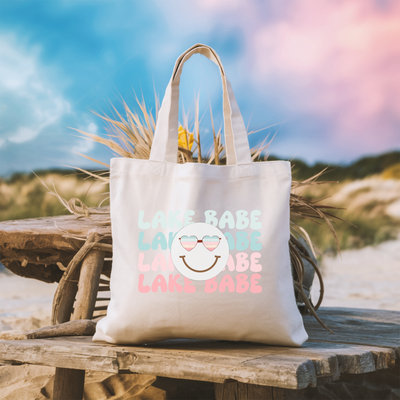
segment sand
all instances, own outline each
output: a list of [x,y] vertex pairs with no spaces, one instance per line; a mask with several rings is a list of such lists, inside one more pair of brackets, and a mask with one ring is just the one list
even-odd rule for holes
[[[384,242],[374,247],[370,246],[357,250],[351,250],[343,251],[341,256],[331,257],[325,257],[321,265],[325,288],[325,296],[322,306],[329,307],[346,307],[393,310],[400,311],[400,239]],[[319,284],[314,284],[312,290],[312,297],[316,298],[319,291]]]
[[24,278],[14,275],[4,273],[0,273],[0,330],[15,329],[27,330],[42,327],[50,324],[52,300],[58,284],[48,284],[37,280]]
[[[400,281],[400,239],[386,242],[374,247],[344,251],[341,256],[332,258],[326,257],[323,261],[322,268],[326,289],[326,295],[322,306],[335,307],[349,307],[394,310],[400,311],[400,293],[398,289]],[[165,380],[154,376],[118,375],[86,373],[85,400],[165,399],[167,391],[170,396],[183,399],[212,398],[213,389],[211,384]],[[38,328],[50,324],[52,298],[56,289],[56,284],[49,284],[8,274],[0,273],[0,330],[21,329],[26,330]],[[24,365],[20,366],[0,365],[0,399],[9,400],[47,399],[51,398],[54,368]],[[357,386],[354,381],[345,383],[340,386],[333,384],[323,389],[309,389],[308,399],[339,399],[335,393],[347,393],[346,398],[359,399],[360,387],[365,388],[372,383],[362,383],[366,378],[356,377],[361,383]],[[389,375],[384,375],[380,382],[389,379],[390,383],[385,386],[385,399],[400,398],[400,390],[392,385],[396,379]],[[370,389],[370,393],[379,393],[379,381]],[[313,285],[313,297],[317,297],[318,285]]]

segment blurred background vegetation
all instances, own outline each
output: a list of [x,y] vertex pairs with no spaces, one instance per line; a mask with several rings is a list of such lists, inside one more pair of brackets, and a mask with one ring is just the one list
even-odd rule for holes
[[[347,222],[341,222],[333,221],[333,225],[337,233],[341,250],[364,247],[370,245],[375,245],[387,240],[396,239],[400,231],[400,151],[388,153],[374,157],[365,157],[347,166],[328,166],[322,163],[310,166],[300,160],[292,160],[294,180],[305,180],[327,167],[328,171],[321,176],[320,180],[333,182],[307,187],[301,194],[306,197],[325,204],[342,208],[344,210],[336,210],[332,212]],[[309,234],[314,244],[322,254],[335,254],[337,250],[334,238],[325,223],[318,224],[303,220],[298,222]]]
[[[325,181],[338,181],[338,183],[328,183],[309,187],[302,192],[303,195],[314,200],[323,199],[322,203],[347,209],[334,211],[334,213],[349,222],[335,222],[334,226],[338,234],[341,249],[360,248],[396,238],[400,230],[400,152],[391,152],[379,156],[363,158],[347,166],[331,166],[321,163],[311,166],[300,160],[292,160],[294,180],[304,180],[328,167],[328,171],[319,179]],[[8,178],[0,178],[0,221],[36,217],[41,217],[68,214],[57,198],[48,192],[55,190],[65,199],[77,197],[90,206],[97,206],[107,197],[108,185],[102,184],[85,174],[69,170],[48,170],[27,174],[15,174]],[[334,238],[325,224],[317,225],[311,221],[296,221],[308,232],[314,244],[321,253],[331,254],[336,252]],[[269,155],[270,161],[278,158]],[[107,199],[102,205],[108,205]]]
[[[49,192],[56,190],[59,195],[68,200],[74,197],[79,198],[89,206],[98,206],[102,200],[106,198],[109,190],[108,185],[102,184],[95,179],[86,174],[68,170],[53,169],[51,170],[37,171],[36,173],[17,173],[8,178],[0,178],[0,221],[51,216],[69,214],[69,212],[65,209],[56,196]],[[108,205],[107,200],[102,205]]]

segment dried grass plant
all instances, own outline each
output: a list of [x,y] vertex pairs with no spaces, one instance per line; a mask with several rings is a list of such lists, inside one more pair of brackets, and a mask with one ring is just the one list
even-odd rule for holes
[[[315,251],[306,231],[301,226],[301,220],[310,220],[316,223],[326,223],[334,236],[338,247],[339,243],[332,223],[337,217],[330,212],[334,207],[321,204],[321,201],[312,201],[302,196],[299,192],[306,187],[326,183],[318,180],[325,171],[303,181],[293,181],[290,204],[291,222],[291,236],[289,245],[293,270],[294,286],[298,302],[304,302],[306,311],[312,315],[327,329],[316,313],[323,299],[324,287],[322,277],[316,262]],[[106,136],[101,136],[75,129],[85,138],[104,145],[110,149],[116,156],[139,159],[149,159],[159,107],[159,103],[156,97],[155,118],[144,102],[136,99],[140,112],[132,111],[125,101],[123,101],[123,115],[112,105],[113,117],[103,114],[94,113],[103,120],[106,126]],[[219,165],[226,163],[225,148],[222,142],[222,129],[215,130],[213,115],[210,107],[210,112],[213,140],[212,146],[206,151],[202,145],[200,131],[199,99],[197,96],[194,107],[194,117],[191,121],[189,112],[182,111],[183,121],[179,129],[178,163],[195,162]],[[304,260],[308,261],[314,268],[320,282],[320,295],[317,303],[313,305],[310,298],[305,294],[303,283],[305,273]],[[64,200],[55,193],[70,212],[80,216],[93,217],[97,214],[109,214],[109,208],[99,207],[88,207],[78,199]],[[251,149],[252,161],[266,161],[268,157],[264,154],[273,138],[267,143],[268,135],[261,143]],[[78,170],[96,178],[105,184],[109,183],[109,170],[103,170],[98,173],[76,168]],[[107,164],[83,154],[80,155],[109,169]],[[301,243],[300,236],[304,239],[308,246]],[[249,135],[256,132],[248,132]]]

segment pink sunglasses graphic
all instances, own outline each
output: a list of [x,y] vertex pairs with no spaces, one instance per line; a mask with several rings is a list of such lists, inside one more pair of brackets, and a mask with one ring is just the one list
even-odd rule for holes
[[196,236],[192,235],[193,236],[183,236],[179,239],[181,244],[185,249],[185,250],[190,251],[194,248],[195,248],[198,243],[202,243],[207,250],[211,251],[215,250],[218,246],[220,242],[221,239],[217,236],[216,235],[212,236],[204,236],[200,241]]

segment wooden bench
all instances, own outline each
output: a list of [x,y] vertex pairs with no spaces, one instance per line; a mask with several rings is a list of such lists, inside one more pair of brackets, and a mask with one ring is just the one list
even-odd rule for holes
[[[132,373],[149,374],[170,378],[214,382],[216,399],[294,399],[299,397],[304,389],[339,380],[343,374],[364,374],[398,366],[400,353],[400,313],[391,311],[323,308],[318,312],[322,319],[336,334],[331,334],[322,328],[314,318],[306,316],[304,320],[310,339],[300,348],[275,347],[239,342],[173,340],[153,345],[139,346],[116,346],[104,343],[93,343],[90,337],[73,336],[55,338],[20,340],[0,340],[0,362],[36,364],[57,367],[54,388],[54,399],[82,399],[85,370],[116,373]],[[11,221],[0,223],[0,253],[3,264],[17,274],[50,282],[59,281],[64,293],[56,292],[53,320],[58,323],[76,319],[92,318],[104,312],[105,305],[99,305],[98,290],[103,293],[102,287],[108,289],[107,277],[111,267],[109,263],[111,238],[107,216],[101,215],[91,220],[71,216],[20,221]],[[74,258],[92,229],[102,236],[102,243],[98,243],[92,232],[92,245],[84,255],[72,275],[66,266],[74,265]]]
[[[311,338],[300,348],[273,347],[255,344],[212,341],[172,341],[146,346],[117,346],[104,343],[93,343],[90,337],[67,337],[14,341],[0,340],[0,361],[13,362],[51,366],[71,370],[86,370],[116,373],[130,373],[149,374],[171,378],[214,382],[216,399],[294,399],[301,395],[303,389],[339,380],[343,374],[353,374],[372,373],[381,369],[393,368],[400,355],[400,342],[399,338],[400,320],[400,312],[348,309],[325,308],[319,313],[335,332],[335,336],[326,332],[310,317],[305,317],[306,328]],[[72,373],[69,383],[63,387],[63,392],[56,399],[69,399],[82,398],[83,382],[75,381]]]

